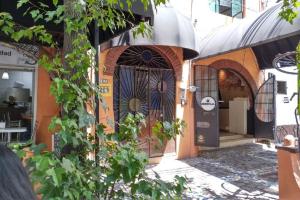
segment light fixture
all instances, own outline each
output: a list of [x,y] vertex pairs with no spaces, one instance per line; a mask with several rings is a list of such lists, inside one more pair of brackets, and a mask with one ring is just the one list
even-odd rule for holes
[[199,87],[192,85],[190,85],[188,89],[189,89],[189,91],[193,93],[194,91],[195,93],[198,87],[199,89]]
[[9,78],[9,76],[8,72],[3,72],[2,77],[2,79],[8,80]]

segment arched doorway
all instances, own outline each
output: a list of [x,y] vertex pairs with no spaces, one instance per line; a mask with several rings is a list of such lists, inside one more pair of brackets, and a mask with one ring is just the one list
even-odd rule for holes
[[[251,80],[244,78],[245,76],[240,73],[235,71],[233,67],[230,67],[195,65],[195,85],[197,89],[195,93],[195,114],[195,131],[196,135],[194,144],[206,147],[220,147],[220,140],[224,139],[238,138],[242,138],[249,134],[254,135],[254,120],[253,91],[249,83]],[[231,137],[231,135],[237,135],[240,137]]]
[[152,132],[151,128],[156,121],[172,121],[175,117],[175,81],[174,70],[167,60],[163,58],[160,54],[150,48],[141,46],[135,46],[127,48],[118,59],[114,74],[114,116],[116,121],[121,121],[130,113],[134,114],[141,113],[146,117],[147,125],[143,130],[140,139],[142,144],[141,148],[151,157],[161,156],[165,153],[175,152],[175,141],[172,141],[162,148],[157,148],[157,142],[154,140],[148,140],[152,137]]
[[236,71],[232,69],[223,68],[218,70],[219,106],[219,122],[220,136],[223,136],[239,134],[254,135],[254,99],[252,91],[246,79],[240,74]]

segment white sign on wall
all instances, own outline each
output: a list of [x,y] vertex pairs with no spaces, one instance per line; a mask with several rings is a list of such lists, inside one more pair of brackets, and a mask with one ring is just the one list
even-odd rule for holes
[[10,48],[1,44],[0,45],[0,65],[8,66],[6,65],[15,66],[24,66],[33,67],[37,67],[37,60],[35,60],[16,50],[12,48]]
[[215,102],[214,98],[207,96],[208,97],[204,97],[201,101],[201,108],[206,111],[212,111],[216,106],[216,100]]

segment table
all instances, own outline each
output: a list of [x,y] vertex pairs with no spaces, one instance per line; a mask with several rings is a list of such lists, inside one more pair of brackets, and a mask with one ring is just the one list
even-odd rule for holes
[[8,135],[8,137],[7,142],[10,143],[11,141],[11,133],[20,133],[27,132],[27,128],[25,127],[16,127],[12,128],[0,128],[0,133],[7,133]]

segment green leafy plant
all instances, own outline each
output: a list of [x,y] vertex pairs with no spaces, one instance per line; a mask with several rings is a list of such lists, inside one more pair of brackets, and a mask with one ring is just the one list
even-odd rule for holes
[[300,2],[297,0],[283,0],[283,4],[281,10],[281,12],[279,14],[281,17],[290,23],[293,23],[293,21],[296,17],[297,19],[298,13],[297,8],[300,7]]
[[[123,12],[115,9],[119,1],[106,1],[105,6],[101,0],[65,0],[63,5],[59,5],[57,0],[51,0],[51,6],[39,2],[27,0],[20,0],[17,6],[20,7],[30,5],[25,14],[32,17],[35,22],[51,22],[55,24],[64,23],[64,40],[63,49],[59,48],[58,43],[42,24],[31,27],[23,27],[15,23],[10,13],[0,13],[0,31],[15,41],[29,40],[55,49],[57,53],[53,56],[42,55],[38,63],[44,67],[53,78],[51,86],[51,92],[56,99],[56,103],[60,106],[60,115],[53,118],[49,128],[59,136],[58,153],[45,151],[43,145],[33,145],[29,148],[34,152],[34,156],[27,160],[27,165],[29,169],[31,178],[37,193],[44,199],[50,200],[69,199],[130,199],[180,199],[184,190],[186,181],[184,177],[175,177],[174,182],[164,182],[157,175],[155,179],[149,179],[144,171],[149,159],[139,147],[138,138],[141,131],[141,127],[145,122],[144,117],[140,114],[133,115],[129,114],[119,125],[118,133],[106,134],[104,125],[96,123],[95,114],[96,98],[104,102],[97,85],[93,83],[89,77],[88,70],[97,71],[94,60],[96,51],[91,44],[88,37],[89,30],[87,25],[97,21],[99,29],[105,30],[109,29],[113,31],[117,28],[124,27],[128,23]],[[177,121],[168,125],[164,122],[159,138],[163,139],[162,134],[167,134],[166,138],[173,138],[177,134],[181,133],[182,124]],[[147,28],[143,21],[137,29],[137,33],[144,33]],[[25,156],[25,152],[20,151],[20,145],[17,149],[20,156]],[[166,2],[164,0],[155,0],[155,5]],[[127,5],[130,11],[132,2],[128,0]],[[149,0],[143,0],[145,7],[149,4]],[[87,132],[92,128],[94,132]],[[120,7],[126,6],[120,3]]]
[[157,140],[159,142],[160,146],[165,142],[172,139],[176,139],[177,134],[178,135],[182,135],[183,133],[184,128],[186,127],[186,123],[183,121],[177,118],[176,120],[171,122],[165,121],[157,121],[152,128],[152,132]]

